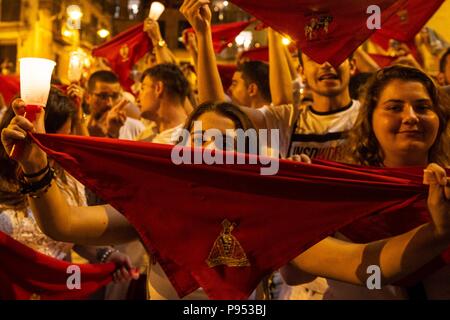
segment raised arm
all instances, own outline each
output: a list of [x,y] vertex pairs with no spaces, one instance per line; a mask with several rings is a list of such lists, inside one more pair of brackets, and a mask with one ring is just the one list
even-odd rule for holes
[[365,244],[356,244],[329,237],[318,243],[293,260],[288,266],[282,268],[281,272],[287,283],[293,285],[313,280],[307,275],[312,275],[325,277],[359,285],[365,285],[368,278],[371,274],[367,272],[368,267],[372,265],[379,266],[382,274],[381,281],[383,285],[390,284],[402,279],[414,272],[444,251],[450,244],[450,188],[445,187],[447,180],[444,170],[433,163],[423,177],[430,185],[428,205],[433,221],[422,225],[402,235]]
[[172,63],[176,64],[176,60],[173,54],[167,46],[161,34],[158,22],[147,18],[144,22],[144,30],[147,34],[152,42],[154,51],[156,56],[156,61],[158,64],[163,63]]
[[[45,192],[45,186],[36,190],[36,198],[29,198],[34,215],[42,231],[54,239],[60,241],[91,245],[102,245],[126,242],[136,239],[137,235],[134,229],[120,213],[109,205],[92,207],[70,207],[61,193],[56,183],[52,183],[50,188]],[[14,144],[18,142],[24,142],[24,150],[16,159],[20,164],[25,174],[38,173],[47,166],[47,155],[33,143],[26,139],[26,131],[44,132],[44,112],[40,112],[35,126],[22,116],[16,116],[7,128],[2,131],[1,137],[4,148],[10,154]],[[13,105],[16,113],[21,114],[20,110],[25,106],[22,101],[16,100]],[[27,179],[28,184],[41,180],[46,176],[46,171],[38,176]]]
[[198,88],[199,103],[207,102],[223,101],[225,97],[224,91],[220,76],[217,67],[216,57],[213,48],[211,25],[211,11],[209,7],[210,0],[185,0],[180,8],[180,12],[184,15],[195,31],[198,43],[198,57],[197,66]]
[[354,57],[357,69],[361,72],[367,72],[371,73],[376,71],[380,69],[379,65],[375,62],[367,52],[363,50],[364,49],[360,46],[354,53]]
[[288,62],[286,58],[285,50],[282,44],[282,37],[270,27],[268,31],[269,53],[269,64],[270,84],[270,88],[272,96],[272,101],[273,105],[280,105],[293,103],[292,80]]

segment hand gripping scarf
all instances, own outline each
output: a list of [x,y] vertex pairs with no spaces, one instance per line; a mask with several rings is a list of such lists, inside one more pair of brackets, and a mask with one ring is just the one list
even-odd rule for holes
[[[112,274],[115,269],[114,263],[102,264],[73,264],[50,257],[40,253],[18,242],[1,231],[0,234],[0,300],[11,300],[15,299],[24,300],[41,300],[80,299],[86,299],[92,294],[102,287],[108,284],[112,279]],[[69,277],[76,272],[71,269],[67,269],[71,266],[77,266],[79,269],[81,288],[69,289],[67,282],[71,283]]]

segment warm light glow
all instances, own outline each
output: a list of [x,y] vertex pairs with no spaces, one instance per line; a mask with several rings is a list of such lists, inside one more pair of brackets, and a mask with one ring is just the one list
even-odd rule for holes
[[291,41],[288,37],[283,37],[282,40],[282,44],[286,46],[290,45]]
[[228,1],[224,1],[223,4],[224,7],[226,7],[230,4],[229,3]]
[[74,51],[75,52],[71,52],[70,56],[68,72],[68,80],[71,82],[78,82],[80,79],[82,74],[83,62],[83,58],[80,52]]
[[139,6],[137,4],[133,4],[132,6],[131,4],[131,8],[133,13],[134,14],[136,15],[139,11]]
[[56,64],[54,61],[46,59],[36,58],[20,58],[20,91],[21,97],[27,105],[34,105],[45,106],[47,102],[48,96],[50,89],[50,83],[53,70]]
[[77,5],[71,5],[66,8],[67,15],[68,15],[70,19],[77,20],[81,19],[81,18],[83,15],[79,6]]
[[152,3],[151,6],[149,13],[149,18],[152,20],[157,21],[163,12],[164,12],[165,8],[163,4],[155,1],[155,2]]
[[62,33],[63,36],[66,37],[71,37],[72,35],[72,31],[67,29],[64,29]]
[[99,37],[103,39],[109,36],[110,34],[110,32],[106,29],[99,29],[97,33]]
[[253,39],[253,35],[251,31],[242,31],[235,39],[236,44],[240,47],[245,47],[243,48],[247,49],[249,48],[251,44]]

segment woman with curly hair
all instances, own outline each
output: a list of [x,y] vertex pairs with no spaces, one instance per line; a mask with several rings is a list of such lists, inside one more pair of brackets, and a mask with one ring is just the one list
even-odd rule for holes
[[[427,168],[424,178],[443,182],[434,192],[430,187],[428,205],[435,227],[446,218],[446,230],[449,226],[450,209],[448,187],[444,193],[445,179],[445,171],[441,168],[450,165],[450,103],[446,94],[440,90],[429,76],[417,69],[404,66],[394,66],[377,71],[370,79],[365,88],[360,112],[353,128],[349,133],[346,145],[346,163],[378,167],[431,167],[436,169],[437,179]],[[289,285],[303,284],[293,290],[299,298],[338,299],[400,299],[421,297],[436,298],[450,298],[450,285],[438,286],[446,277],[450,276],[450,268],[446,267],[431,275],[423,283],[424,287],[418,286],[411,290],[387,285],[380,290],[370,290],[364,287],[365,283],[355,278],[357,274],[356,269],[348,268],[347,277],[339,279],[338,272],[331,270],[337,267],[333,264],[324,264],[329,253],[345,259],[349,253],[358,254],[358,244],[352,244],[342,234],[336,233],[334,239],[330,237],[319,243],[298,257],[281,271]],[[387,266],[393,262],[385,252],[391,250],[384,239],[373,243],[372,248],[367,247],[365,251],[375,250],[380,256],[383,284],[391,283],[402,278],[389,273]],[[425,254],[437,253],[446,247],[424,249]],[[441,210],[443,216],[436,221],[436,210]],[[425,230],[421,227],[415,230],[417,237]],[[424,264],[420,259],[415,259],[413,263]],[[443,201],[439,206],[434,207],[435,201]],[[349,252],[343,253],[345,245]],[[343,280],[348,283],[337,281],[331,279]],[[315,276],[324,276],[324,278],[315,278]],[[362,260],[363,255],[356,255]],[[399,266],[407,265],[400,262]]]

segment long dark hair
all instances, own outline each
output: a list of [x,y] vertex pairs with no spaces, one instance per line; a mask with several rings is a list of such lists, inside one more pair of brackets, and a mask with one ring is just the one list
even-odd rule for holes
[[348,162],[372,166],[383,166],[383,156],[378,141],[375,136],[372,125],[372,119],[374,110],[378,102],[380,95],[389,82],[393,80],[410,81],[420,82],[426,89],[433,103],[433,111],[438,115],[439,121],[439,128],[437,137],[429,152],[429,161],[438,163],[439,165],[448,166],[450,162],[450,128],[449,124],[450,114],[450,107],[448,95],[437,87],[433,79],[423,72],[417,69],[405,66],[395,65],[378,71],[372,76],[365,88],[365,93],[362,95],[363,99],[360,112],[354,127],[349,133],[346,145],[346,154]]
[[[50,91],[48,100],[46,105],[45,116],[45,128],[47,133],[56,133],[66,122],[70,118],[75,114],[75,106],[72,100],[56,88],[52,88]],[[2,146],[0,149],[0,178],[13,183],[17,181],[18,163],[10,158]],[[0,132],[7,127],[15,115],[11,107],[9,107],[5,113],[0,124]]]

